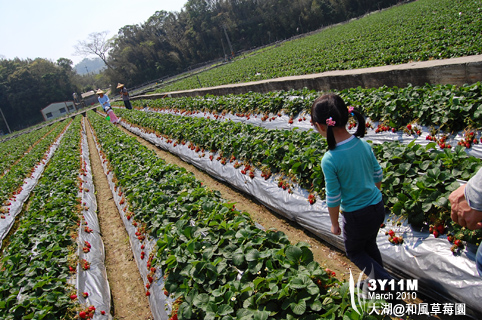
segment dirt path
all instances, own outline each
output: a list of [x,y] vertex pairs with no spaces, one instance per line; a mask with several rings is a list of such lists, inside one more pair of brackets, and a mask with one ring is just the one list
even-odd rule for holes
[[112,296],[113,312],[114,319],[119,320],[126,319],[147,320],[153,319],[145,292],[143,283],[130,246],[128,236],[116,206],[99,158],[97,150],[94,143],[92,134],[88,127],[87,132],[91,164],[93,172],[95,189],[97,194],[98,212],[99,223],[105,248],[105,263],[107,274]]

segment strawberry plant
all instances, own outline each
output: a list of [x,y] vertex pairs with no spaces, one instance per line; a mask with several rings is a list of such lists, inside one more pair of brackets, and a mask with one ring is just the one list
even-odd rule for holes
[[45,135],[45,137],[36,143],[27,154],[25,154],[14,163],[4,175],[0,176],[0,204],[6,203],[9,199],[13,199],[17,193],[21,191],[23,183],[26,178],[30,177],[36,166],[46,157],[46,153],[54,142],[59,136],[62,131],[66,128],[66,124],[61,123]]
[[[41,141],[43,137],[49,133],[53,128],[47,125],[46,127],[27,133],[21,135],[15,138],[1,143],[2,147],[0,150],[0,178],[4,175],[11,165],[12,165],[17,161],[34,146]],[[57,124],[55,127],[59,126],[61,124]]]
[[464,139],[459,141],[458,144],[459,145],[460,145],[467,148],[471,148],[473,144],[478,144],[479,142],[477,138],[476,139],[476,134],[472,131],[471,130],[467,131],[467,129],[464,133]]
[[[453,152],[446,149],[442,150],[435,149],[435,143],[433,142],[424,147],[413,142],[407,145],[401,145],[397,143],[386,143],[372,147],[384,170],[384,178],[382,182],[382,191],[386,205],[394,215],[406,218],[414,227],[428,227],[432,225],[447,225],[450,220],[450,206],[448,200],[448,195],[460,185],[457,180],[467,180],[476,173],[482,165],[481,160],[467,155],[463,147],[457,146]],[[462,239],[475,243],[479,242],[482,237],[482,232],[477,231],[473,234],[467,230],[462,232],[466,234]],[[437,230],[436,235],[440,235],[440,230]]]

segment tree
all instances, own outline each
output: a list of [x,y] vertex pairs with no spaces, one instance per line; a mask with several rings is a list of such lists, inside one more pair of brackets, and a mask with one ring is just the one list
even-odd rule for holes
[[91,55],[97,55],[105,64],[108,68],[112,69],[111,65],[107,62],[108,53],[112,47],[113,39],[106,39],[108,31],[103,31],[101,32],[96,32],[89,34],[88,39],[84,41],[78,41],[77,45],[74,46],[76,55],[80,55],[85,57]]

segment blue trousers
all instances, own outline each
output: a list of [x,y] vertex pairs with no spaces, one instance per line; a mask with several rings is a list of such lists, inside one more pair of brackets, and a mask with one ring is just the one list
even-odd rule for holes
[[377,204],[372,205],[356,211],[350,212],[343,212],[343,228],[344,244],[347,257],[361,270],[370,278],[381,279],[393,279],[384,268],[382,258],[376,242],[378,232],[382,223],[384,222],[385,216],[384,204],[383,200]]

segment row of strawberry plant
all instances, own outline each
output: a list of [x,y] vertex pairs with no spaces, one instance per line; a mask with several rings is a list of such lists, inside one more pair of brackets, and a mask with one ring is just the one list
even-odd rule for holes
[[5,141],[0,144],[1,147],[0,152],[0,177],[4,175],[11,165],[13,164],[20,158],[45,135],[52,130],[52,127],[47,126],[43,128],[21,135],[17,138]]
[[266,180],[273,174],[280,173],[290,178],[293,183],[297,183],[305,189],[324,195],[324,182],[320,164],[321,157],[327,149],[325,141],[316,133],[312,131],[306,131],[268,130],[260,127],[231,122],[223,122],[201,118],[192,118],[166,114],[137,112],[129,112],[125,110],[118,110],[119,115],[131,123],[150,129],[176,144],[184,144],[189,143],[194,149],[202,154],[206,152],[218,153],[216,160],[223,162],[236,162],[240,167],[244,164],[245,170],[250,171],[245,165],[252,164],[258,166],[263,172]]
[[[175,146],[179,144],[187,144],[201,156],[209,156],[211,160],[218,160],[222,163],[232,162],[248,175],[257,165],[263,172],[263,177],[268,178],[275,173],[280,174],[278,186],[289,191],[293,182],[323,198],[324,194],[323,174],[320,167],[321,159],[326,149],[326,144],[320,136],[312,131],[269,130],[245,124],[161,114],[119,110],[124,120],[153,132]],[[374,146],[374,150],[384,170],[383,191],[386,204],[392,212],[408,220],[415,227],[434,224],[448,224],[449,216],[448,194],[460,185],[456,180],[468,180],[482,165],[479,159],[467,155],[461,146],[457,146],[453,153],[448,150],[435,150],[436,143],[431,143],[425,147],[416,144],[402,145],[398,143],[386,143]],[[474,243],[480,240],[480,234],[471,235],[467,232],[463,239]],[[416,192],[422,193],[426,194],[415,197]],[[283,177],[288,177],[291,182],[287,182]]]
[[77,236],[77,224],[80,212],[79,184],[78,180],[81,168],[80,153],[80,122],[77,118],[72,123],[38,183],[26,209],[21,216],[17,230],[11,235],[8,245],[5,249],[1,260],[0,283],[0,318],[5,319],[73,319],[75,315],[74,310],[79,305],[70,298],[70,293],[75,289],[67,283],[72,276],[69,266],[69,262],[78,260],[75,243]]
[[[435,85],[415,86],[409,85],[403,88],[394,87],[366,88],[352,88],[339,91],[332,90],[341,96],[347,104],[358,108],[372,121],[377,121],[393,130],[404,130],[408,124],[416,121],[418,125],[437,128],[446,132],[460,131],[466,128],[475,129],[481,129],[479,124],[482,119],[482,84],[478,82],[471,85],[458,86],[452,85]],[[310,109],[312,103],[320,93],[304,89],[265,93],[252,93],[237,95],[171,98],[152,100],[139,100],[133,101],[134,106],[140,107],[147,106],[156,110],[168,110],[187,115],[197,112],[207,112],[223,115],[229,113],[248,118],[258,116],[264,121],[286,114],[292,118],[303,112],[309,117]]]
[[131,101],[134,107],[143,107],[147,105],[151,108],[159,110],[171,110],[189,114],[193,112],[207,112],[223,114],[229,113],[247,117],[247,116],[256,114],[265,115],[276,115],[282,112],[294,116],[306,109],[315,98],[316,91],[304,90],[300,90],[278,91],[266,93],[260,93],[252,92],[245,94],[236,95],[232,94],[221,96],[208,95],[201,97],[187,97],[171,98],[167,97],[162,99],[148,100],[143,99]]
[[275,78],[279,77],[318,73],[333,70],[344,70],[397,64],[482,54],[482,35],[480,31],[481,20],[480,15],[480,1],[423,0],[412,2],[369,15],[345,24],[331,27],[313,35],[287,42],[259,53],[209,71],[203,72],[159,89],[160,92],[168,92],[198,88],[200,83],[205,87]]
[[285,235],[280,232],[264,231],[256,227],[247,214],[239,212],[234,205],[220,198],[219,194],[206,188],[184,169],[168,164],[138,142],[89,111],[89,117],[103,151],[110,162],[118,184],[128,204],[132,222],[143,226],[150,236],[157,239],[157,248],[151,263],[164,271],[165,293],[175,299],[179,309],[174,309],[171,317],[181,319],[213,319],[219,317],[225,319],[243,318],[304,319],[325,315],[333,319],[349,318],[358,319],[359,315],[350,308],[348,297],[348,284],[339,282],[313,261],[313,255],[306,244],[291,245]]
[[[7,173],[0,178],[0,204],[8,205],[10,199],[14,199],[16,194],[20,192],[24,183],[24,180],[30,176],[34,172],[35,168],[47,155],[47,151],[65,128],[67,124],[59,123],[53,130],[33,147],[27,154],[20,158],[18,162],[11,166]],[[3,215],[4,207],[0,213]]]

